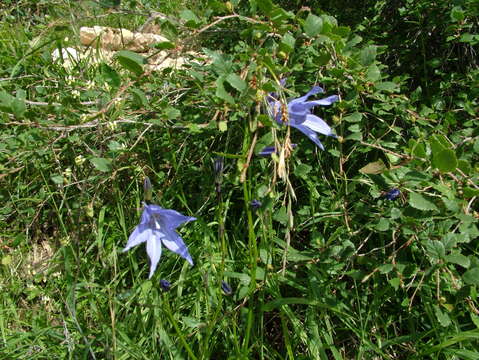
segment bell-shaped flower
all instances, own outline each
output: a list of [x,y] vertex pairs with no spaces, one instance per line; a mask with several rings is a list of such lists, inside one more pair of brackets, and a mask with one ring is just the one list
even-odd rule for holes
[[320,105],[325,106],[330,105],[339,100],[338,95],[333,95],[319,100],[307,101],[310,96],[325,92],[320,86],[314,86],[310,91],[303,96],[292,100],[287,105],[287,114],[282,108],[282,104],[275,93],[268,94],[268,110],[271,116],[280,124],[285,124],[294,127],[304,134],[319,147],[324,151],[324,148],[318,137],[317,133],[329,136],[336,137],[327,123],[319,117],[311,113],[313,107]]
[[146,242],[146,250],[151,262],[149,278],[153,276],[161,256],[162,250],[162,245],[181,256],[193,266],[193,261],[183,240],[179,234],[174,230],[184,223],[196,220],[196,218],[185,216],[174,210],[165,209],[157,205],[144,203],[144,208],[141,217],[140,223],[130,235],[126,247],[122,250],[125,252],[137,245]]

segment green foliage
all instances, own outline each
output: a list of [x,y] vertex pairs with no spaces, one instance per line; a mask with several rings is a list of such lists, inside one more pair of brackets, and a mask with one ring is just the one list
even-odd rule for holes
[[[1,265],[0,358],[162,358],[435,359],[478,358],[479,322],[477,294],[479,274],[478,242],[479,144],[477,125],[477,63],[474,54],[477,43],[477,7],[472,0],[445,2],[408,1],[394,2],[311,2],[309,9],[297,2],[262,0],[221,2],[93,1],[89,2],[28,0],[2,3],[0,89],[0,197]],[[82,25],[103,25],[135,29],[144,24],[154,10],[166,13],[155,24],[170,40],[156,45],[156,50],[197,52],[186,67],[149,71],[147,57],[127,50],[118,51],[112,61],[95,64],[82,59],[70,69],[51,59],[51,52],[76,44],[75,32]],[[148,280],[148,260],[143,250],[120,252],[139,219],[145,175],[153,182],[153,202],[199,219],[180,231],[196,264],[193,268],[173,253],[164,253],[153,280]],[[314,85],[320,85],[328,95],[340,95],[340,102],[314,111],[332,127],[339,138],[322,137],[326,150],[322,152],[296,129],[277,124],[266,111],[268,93],[275,91],[282,101],[304,95]],[[277,153],[266,159],[255,155],[267,146],[276,146]],[[224,169],[215,175],[212,164],[218,155],[224,157]],[[160,278],[172,282],[170,293],[161,291]],[[384,195],[395,187],[402,195],[390,201]],[[223,280],[234,289],[230,296],[220,289]],[[263,204],[256,210],[249,205],[255,198]]]

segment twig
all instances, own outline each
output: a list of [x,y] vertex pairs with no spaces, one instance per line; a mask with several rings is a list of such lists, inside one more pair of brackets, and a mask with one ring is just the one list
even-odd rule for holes
[[222,17],[221,17],[209,24],[194,33],[198,35],[204,32],[210,28],[225,20],[226,20],[234,18],[238,18],[241,20],[247,21],[249,22],[262,24],[265,22],[242,16],[237,14],[232,14],[234,15],[229,15]]
[[[32,101],[28,100],[24,100],[25,103],[29,105],[42,106],[60,106],[63,104],[52,102],[53,103],[44,102]],[[97,101],[87,101],[85,102],[80,102],[80,104],[85,106],[89,106],[97,104]]]

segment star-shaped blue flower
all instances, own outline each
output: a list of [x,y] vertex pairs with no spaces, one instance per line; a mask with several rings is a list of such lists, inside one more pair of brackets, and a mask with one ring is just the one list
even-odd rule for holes
[[270,115],[280,124],[285,124],[294,127],[304,134],[319,147],[324,151],[324,148],[317,135],[317,133],[323,134],[329,136],[336,137],[326,122],[317,116],[311,113],[312,108],[319,105],[325,106],[330,105],[339,100],[338,95],[333,95],[319,100],[307,101],[310,96],[325,92],[320,86],[314,86],[308,93],[301,97],[291,100],[287,106],[287,120],[282,113],[282,105],[275,93],[271,93],[268,97],[269,111]]
[[179,234],[174,230],[184,223],[196,220],[196,218],[185,216],[174,210],[165,209],[157,205],[144,203],[144,208],[139,225],[134,230],[129,237],[127,244],[123,251],[124,252],[141,243],[146,242],[146,248],[151,264],[149,278],[153,276],[162,253],[162,244],[170,250],[176,253],[185,259],[193,266],[193,261],[183,240]]

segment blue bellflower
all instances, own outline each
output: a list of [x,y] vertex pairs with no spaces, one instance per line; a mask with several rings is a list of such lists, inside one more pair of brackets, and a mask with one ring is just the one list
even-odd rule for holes
[[282,105],[278,98],[277,94],[273,93],[269,94],[268,99],[269,108],[268,110],[271,116],[280,124],[285,124],[294,127],[303,133],[321,149],[324,150],[324,148],[318,137],[317,133],[323,134],[329,136],[336,137],[326,122],[317,116],[311,113],[312,108],[319,105],[325,106],[330,105],[339,100],[338,95],[333,95],[319,100],[307,101],[310,96],[325,92],[320,86],[314,86],[310,91],[303,96],[290,101],[287,106],[287,119],[283,118],[282,109]]
[[[276,147],[272,146],[268,146],[264,148],[258,153],[258,156],[268,157],[272,155],[273,153],[278,154]],[[297,147],[297,144],[291,144],[291,148],[293,149]]]
[[394,200],[399,197],[401,193],[399,189],[395,188],[394,188],[385,193],[384,197],[388,200]]
[[134,230],[129,237],[127,244],[123,251],[124,252],[141,243],[146,242],[146,248],[151,264],[149,278],[153,276],[162,253],[162,244],[170,250],[176,253],[185,259],[193,266],[193,261],[183,240],[179,234],[174,230],[184,223],[196,220],[196,218],[185,216],[174,210],[165,209],[157,205],[144,203],[144,208],[139,225]]

